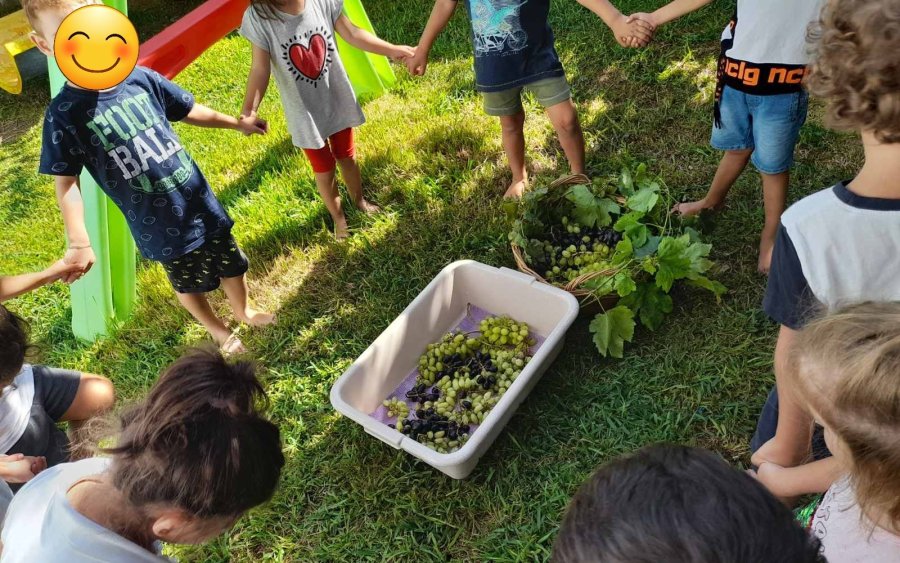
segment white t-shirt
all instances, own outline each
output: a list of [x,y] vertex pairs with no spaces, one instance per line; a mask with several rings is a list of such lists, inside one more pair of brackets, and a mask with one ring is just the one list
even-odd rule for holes
[[13,498],[13,493],[6,481],[0,480],[0,529],[2,529],[2,525],[9,505]]
[[33,370],[31,366],[26,364],[15,378],[12,384],[0,390],[0,453],[6,452],[19,441],[26,429],[30,419],[35,390]]
[[80,479],[105,472],[111,461],[106,458],[93,458],[76,462],[61,464],[44,471],[26,484],[17,494],[10,505],[0,538],[3,544],[1,563],[98,563],[171,563],[170,559],[149,551],[103,527],[77,512],[67,500],[67,491]]
[[848,478],[844,478],[833,485],[826,493],[813,518],[811,530],[822,543],[823,553],[829,563],[900,563],[900,537],[879,528],[872,530],[862,523],[865,522],[855,498],[855,494]]
[[[730,58],[757,64],[808,65],[810,58],[810,54],[806,39],[809,25],[818,20],[825,0],[738,0],[737,5],[738,17],[733,46],[726,54]],[[730,24],[723,34],[723,40],[731,39],[732,35]]]

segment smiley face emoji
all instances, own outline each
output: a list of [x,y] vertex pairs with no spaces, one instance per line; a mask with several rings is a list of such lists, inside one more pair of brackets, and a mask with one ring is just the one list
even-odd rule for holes
[[100,4],[83,6],[65,17],[57,32],[54,43],[54,55],[60,69],[67,79],[77,86],[91,90],[103,90],[115,87],[127,78],[136,66],[139,53],[139,44],[136,29],[127,17],[116,9]]

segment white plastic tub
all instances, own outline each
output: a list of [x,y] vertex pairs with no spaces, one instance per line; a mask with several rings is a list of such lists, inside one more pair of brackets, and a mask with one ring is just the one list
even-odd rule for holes
[[[407,452],[455,479],[467,477],[562,348],[565,334],[578,315],[579,303],[570,293],[537,281],[532,277],[510,269],[492,267],[473,261],[459,261],[447,266],[387,328],[335,383],[330,394],[331,403],[338,412],[362,425],[367,432],[393,447]],[[469,303],[497,315],[506,315],[528,324],[532,331],[544,338],[544,342],[513,384],[460,450],[449,454],[440,454],[370,416],[415,368],[426,346],[457,326],[464,317]]]

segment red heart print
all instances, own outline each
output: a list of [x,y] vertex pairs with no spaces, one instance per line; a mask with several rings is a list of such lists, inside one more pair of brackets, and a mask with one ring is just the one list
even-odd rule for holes
[[289,49],[290,60],[297,70],[304,76],[311,80],[317,80],[321,75],[324,69],[326,56],[326,39],[320,34],[315,34],[309,38],[309,47],[305,47],[299,44],[292,44]]

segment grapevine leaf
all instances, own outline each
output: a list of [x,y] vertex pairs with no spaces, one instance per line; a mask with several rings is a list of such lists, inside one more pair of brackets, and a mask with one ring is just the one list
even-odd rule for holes
[[639,221],[644,217],[644,212],[634,211],[621,216],[615,224],[614,229],[628,236],[631,240],[635,248],[639,248],[645,245],[649,237],[650,233],[649,228]]
[[615,289],[620,298],[623,298],[633,293],[637,289],[637,285],[632,277],[630,272],[624,271],[619,273],[614,277]]
[[645,244],[640,247],[635,249],[635,257],[641,259],[650,256],[658,250],[662,238],[658,236],[649,236]]
[[639,284],[635,291],[621,300],[620,305],[629,308],[639,315],[641,323],[650,330],[656,330],[661,324],[667,314],[673,310],[673,302],[670,296],[664,292],[651,282]]
[[643,260],[641,264],[641,268],[646,272],[652,275],[655,275],[657,271],[657,262],[659,261],[652,256],[648,256]]
[[622,195],[628,197],[634,194],[634,180],[631,171],[626,167],[623,169],[619,179],[619,190]]
[[633,257],[634,251],[633,245],[631,241],[628,237],[624,237],[617,245],[612,257],[611,262],[614,266],[621,266],[627,263]]
[[613,200],[597,197],[588,186],[578,185],[571,188],[567,194],[566,198],[574,204],[573,217],[582,225],[588,227],[605,227],[612,223],[611,213],[619,214],[622,210]]
[[647,181],[648,176],[647,171],[647,165],[644,163],[640,163],[637,167],[634,174],[634,183],[639,186],[643,187],[643,186]]
[[[691,260],[691,275],[687,276],[693,279],[694,276],[707,272],[714,264],[706,258],[709,255],[712,245],[695,242],[686,249],[684,255]],[[690,234],[685,234],[678,240],[685,240],[690,241]]]
[[508,219],[511,220],[515,219],[519,215],[519,210],[520,202],[510,199],[504,199],[501,207]]
[[676,280],[683,279],[689,276],[692,272],[692,258],[686,255],[689,240],[687,236],[678,238],[663,237],[657,252],[658,264],[658,270],[656,274],[656,282],[658,287],[668,293]]
[[509,240],[521,248],[525,248],[528,244],[528,239],[522,234],[523,226],[521,221],[515,221],[513,230],[509,234]]
[[589,328],[593,336],[593,340],[598,350],[603,357],[610,356],[617,358],[622,358],[624,354],[624,343],[632,341],[636,325],[633,312],[629,308],[622,306],[617,307],[597,316],[591,323]]
[[656,183],[644,188],[642,188],[629,197],[627,203],[628,208],[638,212],[648,213],[655,207],[659,200],[659,187]]
[[721,301],[721,297],[727,292],[727,288],[718,281],[712,280],[705,276],[698,276],[689,280],[687,283],[694,286],[711,291],[716,297],[717,301]]
[[546,253],[542,242],[535,240],[526,240],[524,246],[520,245],[525,251],[526,255],[530,258],[530,263],[535,261],[540,262],[546,260]]

